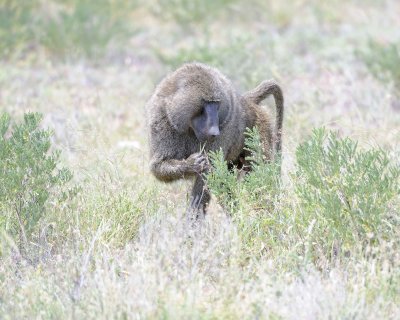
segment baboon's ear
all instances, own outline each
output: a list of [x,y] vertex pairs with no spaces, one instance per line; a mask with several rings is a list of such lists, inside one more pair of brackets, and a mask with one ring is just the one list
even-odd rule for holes
[[188,114],[185,114],[184,109],[181,105],[168,105],[166,109],[167,115],[170,123],[175,130],[181,134],[186,133],[189,131],[191,116],[190,118]]
[[188,132],[191,124],[191,121],[196,112],[199,108],[197,98],[198,94],[192,94],[181,89],[176,92],[171,98],[166,101],[166,112],[170,123],[174,129],[178,132],[183,134]]

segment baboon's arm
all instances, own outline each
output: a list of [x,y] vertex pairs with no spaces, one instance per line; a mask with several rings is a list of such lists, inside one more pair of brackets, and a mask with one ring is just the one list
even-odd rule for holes
[[185,176],[190,174],[189,169],[186,164],[186,160],[165,160],[159,162],[155,161],[151,163],[151,170],[155,177],[161,181],[168,182],[179,179]]
[[151,163],[151,170],[155,177],[160,180],[166,182],[170,182],[182,178],[196,174],[199,174],[205,171],[208,167],[207,159],[203,154],[199,153],[195,153],[190,156],[186,159],[180,160],[173,159],[165,160],[160,161],[160,160],[153,159]]

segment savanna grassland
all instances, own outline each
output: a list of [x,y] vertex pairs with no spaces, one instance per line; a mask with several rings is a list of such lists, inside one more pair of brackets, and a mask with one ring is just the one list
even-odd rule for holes
[[[0,0],[0,319],[400,319],[400,2],[396,0],[293,0],[289,1],[193,0],[124,1],[120,0]],[[286,108],[284,123],[282,178],[277,180],[274,170],[257,157],[258,135],[249,136],[249,147],[254,150],[256,170],[237,185],[235,175],[225,170],[218,153],[212,156],[215,169],[208,179],[215,198],[204,221],[193,224],[187,214],[189,183],[161,184],[150,175],[145,113],[145,104],[161,77],[187,61],[200,61],[220,68],[243,93],[265,79],[274,78],[283,86]]]

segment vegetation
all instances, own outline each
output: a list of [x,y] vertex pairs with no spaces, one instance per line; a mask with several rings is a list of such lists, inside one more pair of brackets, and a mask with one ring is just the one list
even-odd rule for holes
[[[348,138],[339,138],[336,132],[327,132],[324,128],[314,130],[312,136],[296,148],[296,172],[291,174],[291,189],[281,187],[279,176],[280,163],[266,163],[263,158],[258,132],[250,130],[247,142],[253,155],[251,159],[254,164],[254,170],[244,177],[243,182],[237,183],[236,177],[241,174],[235,169],[232,173],[227,169],[222,152],[211,153],[211,157],[214,169],[207,177],[208,184],[212,192],[232,215],[239,228],[239,234],[244,238],[243,247],[253,256],[257,256],[258,250],[278,250],[284,245],[290,250],[295,251],[298,256],[317,261],[323,256],[332,261],[339,255],[347,256],[357,247],[373,246],[396,237],[396,232],[399,228],[399,221],[390,209],[400,192],[400,168],[391,161],[387,152],[380,149],[359,150],[357,143]],[[297,235],[287,233],[286,229],[296,229]],[[293,243],[305,241],[301,247],[293,247]],[[294,208],[292,199],[296,199]]]
[[[397,0],[273,1],[209,1],[158,0],[154,1],[90,0],[34,1],[0,0],[0,314],[2,319],[38,318],[45,319],[83,318],[244,319],[396,319],[400,317],[400,171],[398,83],[399,4]],[[144,104],[163,75],[180,64],[193,59],[219,67],[241,91],[249,90],[262,80],[275,77],[283,86],[286,104],[282,159],[267,164],[261,156],[258,130],[248,131],[247,146],[252,153],[253,171],[243,177],[239,171],[228,171],[219,152],[209,154],[214,168],[206,178],[214,199],[204,220],[194,225],[187,211],[190,183],[161,184],[148,171],[148,152]],[[272,109],[272,100],[264,103]]]
[[37,0],[29,1],[2,0],[0,10],[0,44],[0,52],[5,56],[27,54],[32,47],[47,51],[52,55],[65,59],[69,59],[81,56],[86,56],[91,59],[99,57],[108,47],[125,41],[133,30],[125,21],[129,18],[129,12],[136,7],[136,1],[121,1],[101,0],[97,1],[85,0],[81,1],[77,0],[55,1],[45,2]]
[[6,138],[11,120],[7,114],[0,115],[0,205],[2,212],[0,223],[0,228],[12,236],[18,236],[20,250],[26,250],[39,221],[46,214],[45,209],[51,203],[60,205],[69,199],[73,198],[77,191],[77,187],[66,190],[65,186],[72,178],[72,174],[67,168],[57,168],[60,153],[54,150],[50,155],[46,155],[50,148],[50,131],[42,130],[38,128],[41,117],[38,113],[29,113],[24,116],[24,122],[19,125],[15,125],[10,136]]
[[315,241],[330,247],[339,242],[345,249],[356,243],[365,243],[377,238],[393,239],[392,231],[398,227],[389,214],[389,204],[400,193],[400,170],[397,164],[392,164],[386,152],[379,149],[373,149],[366,151],[358,150],[357,143],[348,138],[340,139],[333,133],[327,133],[323,130],[315,130],[312,138],[298,147],[296,153],[297,164],[298,170],[296,174],[299,182],[296,188],[296,192],[300,199],[304,214],[301,218],[307,222],[312,221],[313,215],[316,222],[316,227],[323,231]]
[[397,67],[400,63],[400,45],[397,43],[390,43],[384,44],[377,41],[370,41],[369,45],[361,54],[367,65],[370,68],[374,75],[384,82],[393,81],[395,85],[395,88],[398,94],[400,91],[400,71],[398,67]]

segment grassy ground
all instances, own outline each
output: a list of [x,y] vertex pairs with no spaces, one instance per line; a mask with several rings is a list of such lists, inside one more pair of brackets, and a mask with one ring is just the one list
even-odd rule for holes
[[[53,319],[67,318],[120,319],[142,318],[227,319],[247,318],[288,319],[395,319],[400,318],[399,196],[393,199],[386,210],[391,237],[369,236],[379,240],[356,243],[336,254],[336,244],[327,249],[320,239],[331,230],[320,231],[318,240],[310,240],[315,231],[313,219],[300,219],[305,209],[296,194],[296,149],[311,133],[313,128],[324,126],[357,141],[362,149],[383,148],[398,167],[400,156],[400,4],[397,0],[271,1],[209,0],[203,1],[167,0],[126,2],[117,0],[0,1],[0,110],[9,113],[14,121],[19,121],[27,110],[43,113],[43,126],[53,129],[53,147],[61,150],[62,163],[74,172],[74,181],[83,188],[76,199],[67,206],[53,204],[41,220],[36,230],[45,237],[33,237],[27,253],[36,258],[28,260],[17,254],[18,239],[5,231],[7,226],[1,224],[0,279],[0,319],[34,318]],[[193,228],[184,216],[190,184],[180,182],[169,185],[159,183],[150,176],[144,104],[161,78],[183,62],[194,60],[205,62],[220,68],[241,91],[251,89],[263,79],[275,78],[283,85],[286,102],[283,156],[283,197],[261,212],[265,230],[277,235],[274,241],[254,241],[245,237],[246,231],[238,219],[233,219],[214,201],[204,222]],[[250,233],[259,231],[260,225],[252,223]],[[346,231],[357,233],[357,226],[348,225]]]

